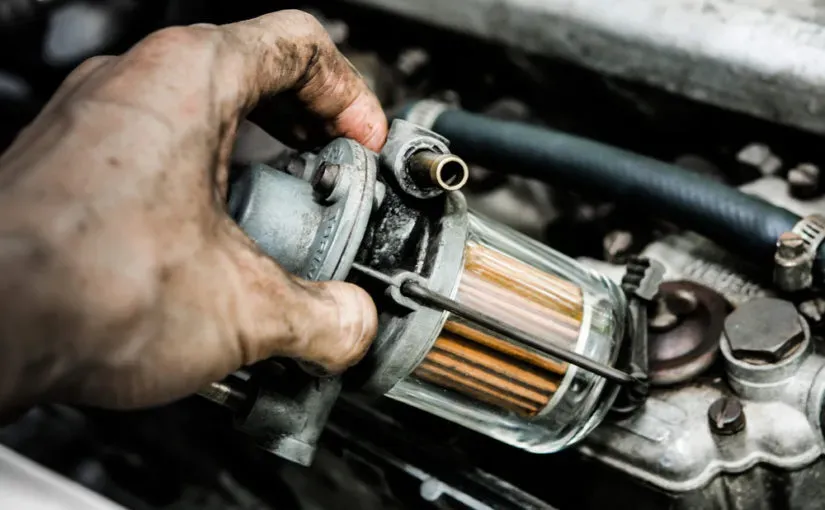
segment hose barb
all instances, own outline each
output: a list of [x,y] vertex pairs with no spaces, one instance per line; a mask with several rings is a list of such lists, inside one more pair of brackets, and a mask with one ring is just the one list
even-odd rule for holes
[[445,191],[456,191],[460,189],[467,183],[469,176],[469,169],[465,162],[460,158],[452,154],[441,154],[427,150],[423,150],[411,155],[408,164],[410,175],[420,187],[436,187]]

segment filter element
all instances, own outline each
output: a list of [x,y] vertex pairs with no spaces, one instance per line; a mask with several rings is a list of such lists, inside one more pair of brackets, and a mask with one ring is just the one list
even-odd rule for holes
[[[411,374],[392,389],[389,396],[524,449],[537,452],[556,451],[576,441],[600,422],[612,402],[615,392],[606,390],[604,378],[554,358],[539,345],[528,345],[447,314],[443,327]],[[549,352],[551,345],[584,355],[603,364],[614,364],[624,332],[626,302],[620,289],[612,282],[587,270],[571,259],[513,231],[471,214],[469,233],[464,248],[463,268],[453,298],[463,305],[547,343]]]
[[[567,365],[540,353],[518,345],[477,327],[451,319],[415,373],[420,378],[525,416],[533,416],[547,406],[559,387],[567,370]],[[545,338],[550,334],[568,349],[574,349],[582,325],[583,305],[581,289],[557,277],[543,273],[528,265],[475,242],[468,242],[465,252],[465,269],[461,278],[457,297],[458,301],[496,319],[516,325],[523,331]]]

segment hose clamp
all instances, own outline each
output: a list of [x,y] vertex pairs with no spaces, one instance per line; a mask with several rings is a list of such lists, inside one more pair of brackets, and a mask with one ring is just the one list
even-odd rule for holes
[[809,254],[815,259],[820,246],[825,239],[825,216],[817,214],[812,214],[802,219],[793,227],[792,231],[801,237]]
[[822,271],[821,264],[817,265],[816,261],[819,248],[825,238],[825,217],[815,214],[802,218],[789,232],[782,233],[777,243],[777,249],[774,259],[774,283],[782,290],[788,292],[796,292],[808,289],[814,284],[814,280],[822,280],[821,275],[816,275],[816,271]]
[[454,108],[445,103],[429,99],[425,99],[417,102],[410,110],[406,116],[406,120],[410,122],[431,131],[440,115],[449,109]]

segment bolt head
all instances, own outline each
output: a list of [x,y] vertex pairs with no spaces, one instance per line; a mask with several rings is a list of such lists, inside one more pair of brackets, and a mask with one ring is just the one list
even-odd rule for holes
[[806,246],[802,237],[798,234],[794,232],[785,232],[779,236],[777,243],[777,256],[782,258],[789,259],[795,258],[805,254],[806,252]]
[[758,364],[778,362],[788,355],[804,340],[805,336],[801,318],[793,304],[787,301],[773,298],[759,298],[744,303],[725,319],[725,337],[735,358]]
[[745,427],[746,423],[745,415],[743,407],[740,401],[734,397],[722,397],[713,402],[708,409],[708,421],[711,431],[719,435],[732,435],[742,431]]

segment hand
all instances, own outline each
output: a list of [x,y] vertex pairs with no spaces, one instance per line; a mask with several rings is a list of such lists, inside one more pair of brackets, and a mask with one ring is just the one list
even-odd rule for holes
[[337,373],[361,359],[375,333],[377,320],[374,306],[365,291],[345,283],[311,283],[294,278],[258,250],[225,213],[229,159],[238,123],[261,99],[291,91],[312,113],[325,120],[329,135],[350,137],[377,151],[384,144],[387,128],[379,103],[313,17],[298,11],[283,11],[249,21],[223,26],[172,27],[151,35],[120,57],[96,57],[79,66],[64,82],[47,106],[0,160],[0,354],[0,407],[30,404],[46,400],[115,408],[132,408],[165,403],[187,395],[245,365],[275,355],[305,360]]

